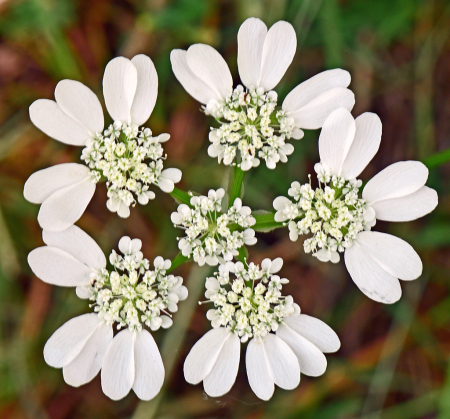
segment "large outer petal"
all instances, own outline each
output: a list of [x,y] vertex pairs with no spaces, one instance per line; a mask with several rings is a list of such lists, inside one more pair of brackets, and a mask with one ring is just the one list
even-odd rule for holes
[[70,320],[54,332],[45,345],[44,350],[44,358],[47,364],[56,368],[61,368],[73,361],[78,356],[85,346],[88,341],[102,321],[96,313],[89,313],[74,318]]
[[187,51],[186,57],[188,66],[197,77],[202,80],[216,93],[216,97],[219,98],[225,99],[231,94],[233,83],[231,74],[227,64],[221,55],[211,46],[203,44],[193,44]]
[[283,320],[289,327],[302,336],[307,339],[323,352],[325,353],[336,352],[340,347],[340,340],[334,330],[321,320],[304,314],[301,314],[297,316],[289,316]]
[[74,163],[66,163],[40,170],[32,174],[25,183],[24,190],[24,196],[29,202],[36,203],[42,203],[52,194],[61,189],[80,182],[89,177],[90,171],[85,165]]
[[329,90],[337,87],[346,88],[350,83],[351,77],[348,71],[340,69],[332,69],[320,73],[301,83],[290,92],[283,101],[282,108],[288,112],[294,112],[306,105],[321,95]]
[[375,113],[366,112],[359,116],[355,121],[356,130],[354,139],[352,143],[349,151],[344,161],[341,174],[343,178],[348,179],[356,178],[364,169],[378,151],[381,140],[382,126],[380,118]]
[[213,367],[209,373],[204,379],[204,389],[207,394],[212,397],[219,397],[229,392],[235,381],[238,371],[239,365],[241,344],[238,336],[231,332],[223,345],[221,350]]
[[246,366],[247,374],[250,386],[256,396],[263,400],[269,400],[272,396],[274,392],[274,381],[266,357],[263,343],[254,339],[251,339],[247,347],[245,362],[246,362]]
[[377,219],[387,221],[394,221],[398,222],[414,220],[424,216],[434,210],[438,203],[438,196],[436,191],[426,186],[422,186],[421,188],[411,194],[401,197],[383,200],[378,201],[371,205],[375,211]]
[[81,146],[85,145],[87,141],[91,136],[90,132],[83,126],[65,113],[55,101],[44,99],[39,99],[32,103],[29,109],[30,118],[34,125],[47,135],[63,143],[72,145]]
[[355,98],[353,92],[347,88],[339,87],[335,87],[324,92],[310,102],[295,111],[291,112],[290,116],[294,119],[296,127],[306,129],[317,129],[323,126],[326,119],[331,113],[341,107],[345,108],[350,111],[353,107],[355,102]]
[[366,253],[373,259],[387,272],[393,276],[403,280],[413,280],[418,278],[422,273],[423,266],[420,257],[408,243],[398,237],[379,232],[371,231],[360,232],[357,238],[357,245],[363,248]]
[[149,118],[154,108],[156,102],[158,91],[158,76],[154,65],[151,59],[145,55],[141,54],[134,57],[130,62],[136,67],[137,73],[137,86],[136,91],[131,108],[131,122],[139,126],[143,125]]
[[173,72],[186,91],[195,99],[201,103],[206,105],[211,99],[221,99],[216,92],[195,74],[192,71],[188,65],[186,57],[188,51],[177,49],[171,51],[170,58]]
[[113,338],[113,331],[112,326],[103,322],[98,325],[87,341],[84,347],[73,361],[63,367],[63,372],[64,380],[70,385],[77,387],[87,383],[95,377],[101,369],[106,351]]
[[274,334],[270,333],[265,336],[263,343],[265,351],[266,359],[270,367],[271,374],[275,384],[284,389],[291,390],[298,386],[300,379],[300,366],[296,356],[288,344]]
[[291,63],[296,51],[297,41],[295,30],[290,23],[283,21],[279,21],[270,28],[265,39],[262,53],[261,66],[261,71],[259,84],[266,91],[273,89],[279,82],[285,73]]
[[28,256],[28,262],[34,274],[44,282],[60,286],[73,287],[81,285],[86,285],[90,283],[90,274],[94,271],[90,267],[81,262],[70,254],[58,248],[49,246],[43,246],[35,249],[30,252]]
[[134,346],[135,372],[135,379],[132,387],[137,396],[143,400],[149,400],[153,398],[159,393],[164,381],[165,372],[163,362],[158,348],[152,336],[147,330],[144,329],[137,333]]
[[333,175],[340,175],[342,165],[352,144],[355,134],[355,121],[349,111],[344,108],[340,108],[330,114],[324,124],[319,137],[319,151],[321,162],[324,168],[331,171]]
[[297,357],[300,368],[300,372],[309,376],[321,376],[325,371],[327,366],[327,362],[326,358],[320,349],[316,347],[313,343],[295,331],[286,324],[281,324],[277,331],[277,336],[285,342],[292,350]]
[[116,335],[107,350],[102,367],[101,376],[101,383],[103,392],[113,400],[118,400],[123,398],[128,394],[132,387],[135,379],[135,367],[134,350],[136,333],[126,329]]
[[44,230],[53,231],[59,231],[64,230],[71,226],[81,217],[95,192],[96,186],[90,179],[86,179],[77,183],[56,191],[42,203],[38,216],[38,221],[40,225]]
[[124,123],[132,122],[130,113],[136,91],[138,80],[138,73],[136,67],[129,59],[122,57],[117,57],[110,61],[106,66],[103,79],[103,92],[107,109],[114,121],[120,121]]
[[212,370],[222,348],[230,333],[224,328],[217,328],[209,331],[194,345],[186,358],[184,365],[184,375],[187,382],[191,384],[197,384],[205,378]]
[[86,233],[77,226],[72,226],[67,229],[59,232],[55,232],[43,231],[43,241],[49,246],[56,247],[70,254],[80,261],[93,268],[98,269],[106,268],[106,259],[104,253],[93,239]]
[[346,266],[352,279],[361,291],[373,300],[387,304],[392,304],[400,299],[402,292],[399,281],[396,277],[387,272],[360,246],[355,242],[351,247],[346,249],[344,255]]
[[363,191],[362,197],[370,204],[383,200],[401,197],[412,194],[418,190],[426,183],[428,176],[428,170],[423,163],[416,161],[403,161],[392,164],[380,172],[367,183]]
[[256,87],[260,80],[262,55],[264,43],[267,33],[267,27],[259,18],[248,18],[241,26],[238,32],[238,68],[240,77],[243,84],[247,87]]
[[104,119],[102,107],[98,98],[90,89],[80,82],[72,80],[62,80],[57,85],[55,89],[55,98],[57,103],[63,111],[86,129],[92,137],[95,133],[102,133],[104,126]]

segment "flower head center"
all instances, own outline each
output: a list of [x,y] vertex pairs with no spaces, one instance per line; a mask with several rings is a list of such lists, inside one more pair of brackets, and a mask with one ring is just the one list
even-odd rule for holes
[[260,158],[264,159],[269,168],[274,168],[279,161],[287,162],[286,156],[292,153],[293,146],[284,142],[291,138],[294,130],[294,120],[277,106],[277,93],[273,91],[266,92],[261,88],[245,90],[240,84],[234,90],[230,97],[221,103],[214,100],[209,102],[204,112],[215,117],[220,126],[219,128],[211,128],[209,139],[212,143],[208,151],[211,157],[218,157],[219,162],[223,161],[225,165],[231,165],[239,153],[240,159],[239,165],[244,171],[259,165]]
[[93,138],[87,141],[86,147],[83,149],[81,158],[91,170],[91,178],[94,183],[98,182],[102,179],[106,179],[109,199],[107,205],[111,211],[118,212],[120,216],[125,216],[130,205],[135,205],[136,200],[145,205],[149,199],[153,199],[155,195],[149,188],[153,183],[157,185],[163,168],[163,162],[165,158],[164,151],[160,143],[168,139],[168,134],[163,134],[154,138],[150,129],[126,124],[116,121],[105,130],[102,134],[98,134]]

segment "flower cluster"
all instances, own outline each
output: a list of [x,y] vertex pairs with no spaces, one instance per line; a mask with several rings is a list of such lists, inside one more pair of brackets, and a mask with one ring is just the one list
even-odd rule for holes
[[240,198],[236,198],[233,204],[227,211],[223,212],[223,199],[226,192],[221,188],[217,190],[210,190],[207,196],[193,196],[190,200],[190,206],[183,204],[179,205],[177,212],[172,212],[171,219],[175,226],[185,229],[186,236],[179,240],[179,248],[184,256],[191,257],[201,266],[206,263],[212,266],[224,261],[230,261],[239,253],[238,249],[244,245],[252,245],[256,243],[255,232],[250,227],[256,223],[249,207],[243,206]]
[[137,239],[132,240],[128,237],[123,237],[119,242],[119,248],[123,256],[113,250],[109,259],[115,270],[111,272],[105,269],[91,274],[92,286],[92,295],[89,300],[94,301],[95,311],[99,313],[100,318],[104,320],[109,324],[118,323],[118,329],[125,327],[135,330],[141,330],[144,324],[154,331],[161,327],[168,328],[173,324],[169,312],[177,312],[177,304],[179,300],[184,300],[187,296],[187,289],[182,284],[183,280],[180,276],[166,275],[166,270],[170,268],[171,260],[165,260],[158,255],[153,262],[154,270],[149,270],[149,260],[144,258],[141,250],[141,241]]
[[300,309],[291,296],[284,297],[281,293],[282,285],[288,283],[287,279],[275,275],[282,267],[282,258],[273,260],[267,259],[262,261],[261,268],[253,263],[229,262],[220,266],[214,277],[207,277],[205,297],[216,306],[207,312],[207,318],[211,321],[213,328],[224,327],[238,335],[243,343],[254,337],[263,338],[270,332],[275,332],[284,318],[293,315],[300,314]]
[[330,261],[337,263],[340,259],[339,253],[351,246],[361,231],[370,229],[368,217],[370,213],[367,209],[366,201],[358,196],[362,181],[354,179],[349,181],[325,172],[319,163],[314,167],[318,174],[319,187],[314,190],[309,183],[302,185],[296,181],[292,183],[288,193],[294,201],[284,197],[277,198],[274,202],[274,206],[277,211],[275,217],[277,221],[284,221],[289,220],[288,226],[290,239],[296,241],[299,235],[312,233],[312,237],[305,240],[303,244],[306,253],[311,253],[322,261]]
[[[155,195],[149,188],[153,183],[157,185],[163,169],[164,151],[161,144],[170,138],[169,134],[162,134],[156,137],[152,137],[152,131],[148,128],[139,127],[132,124],[123,124],[118,120],[107,128],[103,134],[98,134],[87,141],[86,146],[83,150],[81,158],[91,169],[91,180],[96,183],[106,177],[108,192],[107,208],[112,212],[116,212],[122,217],[128,217],[130,212],[129,207],[137,202],[145,206],[150,199],[154,199]],[[150,159],[149,164],[143,161]]]
[[287,162],[287,156],[294,152],[294,147],[285,141],[296,137],[294,130],[294,119],[288,116],[284,110],[277,108],[277,93],[272,90],[266,93],[262,87],[246,89],[240,84],[234,90],[231,96],[224,101],[210,100],[205,109],[206,114],[212,115],[221,126],[216,129],[212,128],[208,137],[212,143],[208,149],[208,154],[212,157],[217,157],[220,164],[221,160],[226,165],[231,165],[235,159],[238,151],[240,155],[239,167],[245,171],[260,164],[260,158],[264,159],[268,168],[274,169],[278,162]]

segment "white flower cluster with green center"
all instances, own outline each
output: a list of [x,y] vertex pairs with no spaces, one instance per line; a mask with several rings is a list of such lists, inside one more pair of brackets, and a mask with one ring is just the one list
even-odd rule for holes
[[[95,183],[106,177],[108,192],[107,206],[110,211],[116,212],[122,217],[128,217],[130,212],[129,207],[137,202],[145,206],[156,195],[148,188],[153,184],[157,185],[163,169],[164,151],[160,143],[165,142],[170,138],[170,134],[162,134],[156,137],[152,137],[152,131],[148,128],[141,128],[132,124],[126,124],[116,121],[107,128],[103,134],[98,134],[93,138],[87,141],[86,146],[83,150],[81,158],[91,170],[92,179]],[[150,159],[150,163],[144,163],[146,159]]]
[[177,302],[187,298],[187,289],[182,284],[182,277],[166,274],[166,270],[170,268],[171,260],[165,260],[160,256],[156,257],[153,263],[155,270],[149,270],[150,262],[144,258],[140,249],[142,244],[139,239],[131,239],[125,235],[119,242],[119,248],[123,256],[113,250],[109,259],[115,270],[111,272],[106,269],[91,274],[91,280],[92,294],[89,300],[94,301],[93,305],[101,318],[109,324],[117,323],[117,329],[127,327],[133,330],[141,330],[144,324],[152,330],[157,330],[161,327],[168,328],[173,324],[170,313],[178,311]]
[[296,241],[299,235],[311,233],[314,235],[304,241],[304,249],[306,253],[312,252],[319,260],[337,263],[340,259],[339,253],[351,246],[360,232],[364,230],[370,230],[375,221],[370,210],[367,206],[365,200],[359,197],[359,189],[362,184],[361,180],[345,180],[327,173],[320,164],[316,164],[315,169],[318,175],[319,187],[314,190],[309,183],[302,185],[298,182],[293,182],[288,192],[294,201],[284,197],[275,198],[274,207],[277,211],[274,220],[282,222],[289,220],[288,226],[291,240]]
[[233,204],[226,212],[222,214],[223,200],[225,193],[224,189],[210,190],[207,196],[193,196],[190,200],[190,205],[180,204],[176,212],[171,213],[171,219],[175,226],[185,230],[186,236],[179,240],[179,248],[184,256],[191,257],[201,266],[206,263],[211,266],[216,266],[219,262],[230,261],[239,253],[238,249],[244,245],[252,245],[256,243],[255,233],[253,229],[249,228],[255,224],[255,219],[251,214],[251,208],[243,206],[240,198],[236,198]]
[[291,315],[296,315],[300,314],[300,308],[293,300],[292,296],[281,296],[282,285],[288,283],[287,279],[275,275],[282,267],[282,259],[278,258],[273,261],[266,259],[262,261],[261,268],[253,263],[248,264],[228,262],[220,266],[214,277],[207,278],[206,283],[207,290],[205,295],[209,302],[214,303],[215,308],[208,310],[207,317],[212,323],[213,328],[225,327],[240,337],[241,341],[245,342],[253,337],[265,337],[270,331],[275,332],[284,318]]
[[234,90],[231,96],[221,103],[214,99],[209,102],[205,109],[206,114],[213,115],[221,126],[210,130],[209,138],[212,143],[208,149],[208,154],[212,157],[217,157],[220,164],[221,160],[226,165],[231,165],[235,159],[239,150],[240,160],[239,167],[245,171],[260,164],[260,158],[264,159],[268,168],[274,169],[278,162],[287,162],[287,156],[293,153],[294,147],[285,141],[297,137],[294,123],[294,119],[288,116],[285,111],[277,108],[277,95],[275,91],[264,92],[264,88],[246,89],[239,84]]

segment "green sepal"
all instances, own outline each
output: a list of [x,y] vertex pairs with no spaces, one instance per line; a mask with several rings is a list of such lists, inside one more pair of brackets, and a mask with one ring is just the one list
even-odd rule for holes
[[255,218],[256,222],[251,228],[257,232],[263,232],[267,233],[275,229],[285,227],[283,223],[274,221],[274,214],[275,213],[263,210],[258,210],[251,213],[254,218]]
[[172,260],[170,268],[165,272],[169,273],[170,272],[182,264],[188,261],[189,259],[189,257],[183,256],[181,252]]
[[191,196],[190,194],[175,187],[174,189],[170,194],[175,200],[176,202],[185,204],[189,206],[191,206],[190,202]]

